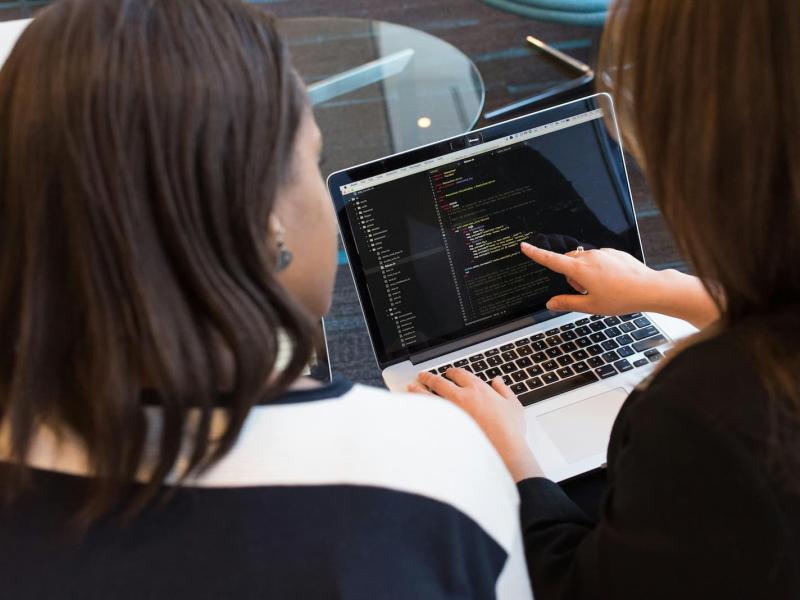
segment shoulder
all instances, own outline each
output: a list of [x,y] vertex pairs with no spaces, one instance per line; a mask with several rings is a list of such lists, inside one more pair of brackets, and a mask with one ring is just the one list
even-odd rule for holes
[[454,507],[477,523],[505,549],[509,548],[518,532],[518,496],[516,488],[501,459],[477,425],[459,408],[438,397],[395,393],[356,384],[337,396],[306,402],[298,402],[258,407],[253,410],[235,447],[197,483],[203,486],[319,485],[351,485],[376,487],[426,497]]

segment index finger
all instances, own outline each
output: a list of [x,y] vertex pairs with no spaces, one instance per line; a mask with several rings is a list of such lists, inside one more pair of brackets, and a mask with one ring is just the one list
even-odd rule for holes
[[461,368],[451,368],[446,371],[448,379],[462,387],[466,387],[477,384],[483,384],[484,382],[471,372]]
[[459,391],[461,388],[450,381],[439,375],[434,375],[426,371],[424,371],[418,374],[418,380],[432,391],[443,397],[451,396]]
[[555,272],[569,276],[574,273],[577,263],[574,258],[561,254],[542,249],[525,242],[521,242],[521,252],[530,259]]

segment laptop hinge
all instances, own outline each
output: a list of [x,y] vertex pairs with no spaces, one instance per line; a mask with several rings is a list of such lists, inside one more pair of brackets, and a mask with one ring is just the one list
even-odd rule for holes
[[539,313],[509,322],[491,329],[482,331],[473,335],[436,346],[410,355],[409,359],[412,364],[418,364],[443,355],[492,339],[513,331],[552,319],[563,314],[545,310]]

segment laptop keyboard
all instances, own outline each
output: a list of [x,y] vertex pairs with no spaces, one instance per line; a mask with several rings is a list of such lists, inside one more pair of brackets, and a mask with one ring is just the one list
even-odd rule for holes
[[522,338],[429,370],[432,374],[443,374],[448,368],[455,367],[466,369],[485,381],[500,376],[525,406],[657,361],[663,356],[657,347],[667,342],[662,333],[641,312],[626,315],[606,317],[597,315],[581,318],[545,332]]

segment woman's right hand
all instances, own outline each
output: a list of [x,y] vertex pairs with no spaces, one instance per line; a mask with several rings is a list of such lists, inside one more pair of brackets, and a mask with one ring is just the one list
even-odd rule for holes
[[696,278],[671,269],[662,271],[653,270],[629,254],[615,249],[605,248],[560,254],[539,248],[527,243],[521,243],[521,250],[524,255],[545,267],[566,276],[567,280],[580,294],[573,295],[567,294],[555,296],[548,301],[547,309],[565,312],[570,311],[606,315],[616,315],[647,311],[660,313],[684,319],[701,328],[719,317],[717,308],[700,281]]

